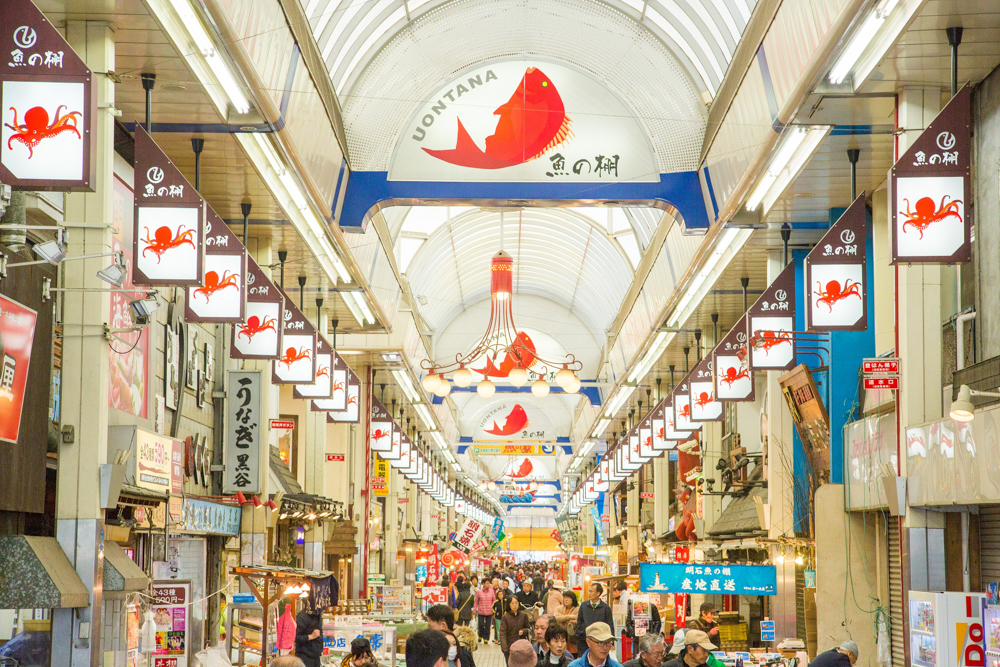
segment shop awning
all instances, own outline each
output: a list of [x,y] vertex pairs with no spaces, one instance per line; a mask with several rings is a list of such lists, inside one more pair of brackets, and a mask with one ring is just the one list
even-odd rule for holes
[[283,492],[285,496],[302,495],[304,492],[289,468],[281,459],[277,449],[271,447],[269,466],[270,472],[269,479],[273,486],[275,493],[279,491]]
[[112,542],[105,542],[104,552],[105,560],[104,564],[103,587],[104,591],[137,591],[146,589],[150,580],[145,573],[125,552],[119,544]]
[[80,578],[56,539],[52,537],[22,536],[0,536],[0,572],[4,572],[4,582],[0,589],[0,608],[14,609],[25,608],[72,608],[89,606],[89,591]]
[[756,506],[755,498],[760,497],[766,502],[767,498],[767,488],[755,487],[747,495],[733,499],[723,511],[714,525],[708,532],[708,536],[718,538],[748,537],[767,534],[761,525]]

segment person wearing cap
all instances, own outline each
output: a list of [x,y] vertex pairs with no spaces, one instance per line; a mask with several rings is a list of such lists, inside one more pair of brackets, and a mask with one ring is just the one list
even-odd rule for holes
[[666,653],[666,648],[662,636],[658,632],[648,632],[640,637],[637,643],[637,655],[632,659],[624,663],[622,667],[660,667]]
[[809,667],[850,667],[854,665],[859,657],[859,650],[855,641],[847,640],[838,647],[829,650],[819,654],[809,663]]
[[615,638],[608,623],[600,621],[591,624],[586,631],[586,649],[581,656],[572,662],[569,667],[623,667],[610,655],[615,646]]
[[715,607],[711,602],[705,602],[700,607],[699,617],[688,622],[686,627],[689,629],[699,630],[709,635],[710,640],[717,646],[719,638],[719,624],[714,621]]
[[683,647],[676,657],[663,665],[662,667],[700,667],[710,663],[711,653],[715,648],[705,632],[695,629],[688,629],[683,636]]
[[588,645],[586,641],[588,628],[594,623],[602,622],[610,628],[614,626],[614,620],[612,611],[609,605],[601,599],[603,592],[603,586],[599,583],[595,582],[590,584],[588,591],[589,599],[581,605],[577,615],[576,628],[577,648],[581,651]]
[[375,665],[375,658],[369,640],[365,637],[357,637],[351,641],[351,650],[341,663],[341,667],[360,667]]
[[508,667],[536,667],[538,660],[537,655],[529,642],[525,639],[519,639],[511,644],[508,657]]

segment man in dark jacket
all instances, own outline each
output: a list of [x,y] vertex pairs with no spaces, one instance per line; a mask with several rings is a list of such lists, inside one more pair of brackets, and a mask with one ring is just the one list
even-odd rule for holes
[[707,634],[699,630],[694,629],[685,631],[684,638],[684,648],[677,657],[670,661],[662,664],[662,667],[701,667],[707,663],[712,650],[716,647],[711,643]]
[[854,665],[858,658],[859,653],[857,644],[853,641],[849,640],[844,642],[838,647],[819,654],[809,663],[809,667],[850,667]]
[[666,652],[666,647],[662,637],[658,632],[649,632],[641,637],[638,642],[637,656],[631,660],[623,663],[623,667],[660,667]]
[[317,607],[313,610],[303,609],[296,615],[296,629],[294,643],[295,655],[302,660],[306,667],[320,667],[320,657],[323,652],[322,619],[322,610]]
[[714,621],[715,606],[710,602],[705,602],[700,607],[699,617],[688,622],[686,626],[689,629],[700,630],[708,635],[713,644],[720,646],[719,633],[719,624]]
[[539,602],[539,595],[534,591],[531,579],[525,578],[521,584],[522,590],[516,594],[522,608],[529,613],[534,605]]
[[596,582],[591,584],[588,590],[589,599],[580,605],[576,625],[577,648],[582,651],[583,647],[587,646],[586,639],[587,628],[594,623],[599,622],[605,623],[610,627],[614,627],[613,613],[609,605],[600,598],[603,593],[603,586]]

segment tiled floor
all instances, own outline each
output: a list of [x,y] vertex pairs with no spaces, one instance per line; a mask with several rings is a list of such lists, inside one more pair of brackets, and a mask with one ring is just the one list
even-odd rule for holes
[[505,661],[499,645],[491,643],[487,645],[479,644],[477,650],[472,654],[476,667],[505,667]]

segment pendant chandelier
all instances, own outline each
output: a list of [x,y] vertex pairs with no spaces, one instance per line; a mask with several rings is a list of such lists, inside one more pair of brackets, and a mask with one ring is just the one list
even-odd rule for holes
[[[490,378],[506,378],[513,387],[522,387],[531,380],[531,391],[537,397],[544,397],[550,392],[550,386],[546,379],[554,372],[554,381],[567,393],[576,393],[582,384],[574,372],[582,370],[582,363],[571,354],[561,360],[545,359],[539,355],[532,340],[525,332],[518,330],[514,322],[512,310],[513,258],[501,249],[492,258],[490,266],[490,318],[485,334],[468,354],[456,354],[454,363],[438,366],[425,359],[420,365],[429,372],[422,380],[423,389],[442,397],[451,392],[451,386],[444,374],[454,371],[453,380],[455,385],[463,388],[471,385],[473,378],[472,364],[482,359],[483,368],[474,369],[485,376],[476,387],[480,396],[490,398],[497,388]],[[502,217],[501,213],[501,248],[502,244]]]

